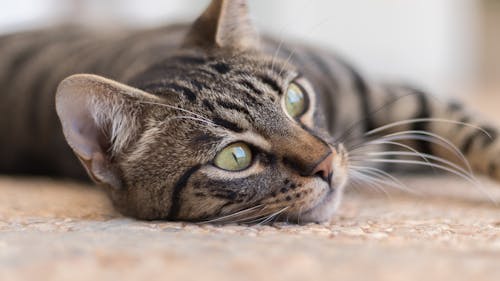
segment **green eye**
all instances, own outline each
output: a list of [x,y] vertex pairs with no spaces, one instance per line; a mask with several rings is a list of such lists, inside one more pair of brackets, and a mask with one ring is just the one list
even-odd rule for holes
[[243,170],[247,168],[251,165],[252,161],[252,154],[251,150],[247,144],[239,142],[229,145],[219,152],[215,158],[214,163],[219,168],[230,171],[239,171]]
[[292,117],[297,117],[303,113],[306,109],[306,98],[304,93],[301,87],[294,83],[291,83],[288,88],[286,93],[285,100],[285,106],[288,114]]

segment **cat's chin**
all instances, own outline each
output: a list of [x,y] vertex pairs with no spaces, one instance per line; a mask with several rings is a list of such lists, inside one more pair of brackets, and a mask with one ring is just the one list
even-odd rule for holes
[[344,190],[345,182],[343,182],[335,186],[335,189],[330,189],[317,204],[310,209],[300,214],[300,223],[312,222],[319,223],[330,221],[339,207],[342,199]]

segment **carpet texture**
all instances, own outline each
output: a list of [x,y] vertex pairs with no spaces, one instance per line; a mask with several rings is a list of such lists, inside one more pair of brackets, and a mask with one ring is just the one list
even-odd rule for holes
[[410,194],[388,189],[388,193],[361,191],[353,191],[348,194],[337,217],[327,224],[289,225],[281,223],[269,226],[221,226],[160,222],[144,222],[122,217],[113,210],[104,194],[93,187],[44,179],[31,180],[2,177],[0,181],[0,280],[252,280],[500,280],[500,207],[492,202],[500,199],[500,185],[485,183],[482,191],[461,180],[447,177],[406,178],[405,182],[418,194]]

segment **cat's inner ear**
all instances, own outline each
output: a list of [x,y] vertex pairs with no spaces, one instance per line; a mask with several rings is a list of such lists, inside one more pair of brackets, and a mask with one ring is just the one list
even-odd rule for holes
[[84,74],[79,74],[67,78],[60,83],[56,96],[56,109],[62,125],[64,135],[69,145],[78,157],[93,180],[101,184],[117,189],[121,187],[121,180],[119,168],[114,161],[114,157],[120,153],[139,132],[140,124],[138,117],[141,110],[138,105],[140,101],[157,101],[158,98],[142,91],[99,76]]
[[185,40],[185,45],[190,46],[210,47],[221,48],[227,48],[239,50],[253,50],[258,49],[259,42],[258,35],[253,25],[249,16],[247,0],[213,0],[205,11],[193,24]]

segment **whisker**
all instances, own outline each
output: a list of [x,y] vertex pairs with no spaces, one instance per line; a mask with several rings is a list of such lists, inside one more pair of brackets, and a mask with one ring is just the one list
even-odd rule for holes
[[[469,162],[466,158],[464,154],[450,141],[436,134],[431,133],[426,131],[403,131],[401,132],[393,133],[380,138],[378,139],[383,141],[388,140],[388,141],[401,140],[417,140],[426,141],[438,145],[451,152],[461,160],[468,170],[472,173],[472,168]],[[373,143],[377,144],[378,140],[376,139]],[[369,144],[370,142],[365,143]]]
[[205,120],[199,118],[187,116],[175,116],[168,119],[168,120],[185,119],[191,120],[198,121],[202,123],[206,124],[210,126],[216,127],[220,127],[220,125],[218,125],[212,122],[209,122]]
[[416,160],[396,159],[391,159],[375,158],[377,159],[371,158],[369,158],[365,160],[366,162],[383,163],[388,163],[407,164],[423,166],[432,167],[447,171],[463,178],[475,184],[477,183],[475,180],[470,178],[468,174],[461,173],[460,171],[457,171],[449,167],[435,163],[430,163]]
[[369,136],[388,129],[399,126],[404,125],[417,123],[428,122],[436,122],[453,124],[457,125],[461,125],[473,128],[479,130],[491,139],[492,139],[492,136],[484,129],[479,126],[469,123],[454,120],[435,118],[417,118],[413,119],[410,119],[399,121],[394,122],[377,128],[372,130],[365,133],[365,136]]
[[415,155],[415,154],[410,152],[396,151],[392,151],[390,152],[382,152],[368,153],[368,155],[379,156],[387,156],[391,155],[396,156],[419,156],[423,155],[427,159],[433,160],[450,166],[451,167],[472,177],[474,177],[474,175],[472,171],[468,171],[456,164],[441,157],[436,156],[428,154],[419,153],[419,155]]
[[351,166],[353,165],[349,166],[350,169],[354,169],[357,171],[364,172],[362,171],[369,173],[373,175],[377,174],[379,176],[387,178],[395,184],[396,185],[390,185],[397,188],[414,194],[418,194],[418,193],[410,188],[405,184],[395,177],[384,171],[380,169],[374,167],[360,166]]
[[392,198],[389,194],[383,187],[380,183],[380,181],[376,179],[371,176],[356,171],[352,171],[350,172],[352,179],[350,179],[354,182],[361,181],[359,182],[365,186],[371,187],[383,193],[387,198]]
[[261,208],[264,206],[261,204],[246,208],[235,212],[224,216],[212,219],[207,220],[202,222],[200,222],[200,224],[209,223],[219,222],[223,222],[228,219],[229,219],[243,215],[247,213],[250,213],[256,210],[257,209]]
[[[424,161],[429,162],[429,161],[425,156],[424,154],[409,146],[401,143],[389,141],[384,141],[379,144],[385,144],[392,145],[404,148],[410,151],[419,155]],[[355,157],[356,155],[356,150],[353,150],[351,155]]]
[[286,207],[270,215],[265,219],[259,223],[257,224],[260,225],[261,225],[269,223],[273,219],[278,217],[278,216],[289,208],[289,206]]
[[[479,183],[472,172],[467,172],[466,170],[452,162],[445,159],[428,154],[421,154],[423,153],[416,154],[411,152],[397,151],[391,152],[383,152],[367,153],[366,157],[367,156],[410,156],[419,157],[423,156],[427,159],[433,160],[438,162],[450,166],[447,168],[453,169],[457,172],[472,179],[474,182]],[[374,158],[368,158],[367,157],[363,158],[355,159],[361,161],[369,162],[369,160]],[[439,168],[432,165],[433,163],[427,161],[425,162],[420,162],[423,164],[431,164],[430,167],[435,168]],[[384,158],[378,158],[384,160],[391,160]],[[404,159],[395,159],[397,161]],[[412,161],[414,160],[409,160]]]
[[300,226],[301,217],[304,206],[301,206],[299,209],[298,215],[297,218],[297,222]]
[[280,38],[278,46],[276,49],[274,54],[273,55],[271,63],[271,70],[274,71],[275,64],[280,52],[283,44],[284,42],[284,36],[282,34],[283,29],[282,31],[281,29],[280,34]]
[[387,107],[396,103],[403,99],[403,98],[414,95],[414,93],[408,93],[406,94],[398,97],[386,103],[372,111],[364,118],[362,118],[350,125],[344,132],[340,134],[336,141],[339,142],[345,142],[351,135],[354,131],[355,128],[362,122],[367,120],[372,117],[379,112]]
[[473,177],[469,176],[468,174],[464,174],[459,171],[454,170],[450,168],[439,164],[431,163],[431,164],[419,161],[409,160],[384,159],[383,159],[371,159],[367,162],[376,162],[395,163],[415,165],[432,166],[439,169],[449,172],[458,176],[470,182],[484,195],[493,203],[498,206],[497,200],[493,198],[493,197],[484,187],[478,180]]
[[170,109],[177,110],[190,114],[194,115],[194,116],[205,120],[208,122],[214,123],[211,120],[201,115],[196,113],[189,110],[184,109],[179,107],[173,106],[167,104],[163,104],[154,102],[141,101],[138,103],[145,104],[156,105],[158,106],[165,107]]
[[281,68],[279,73],[278,76],[281,76],[283,72],[284,71],[287,64],[291,61],[297,50],[297,48],[298,47],[294,48],[287,58],[282,66],[282,68]]

